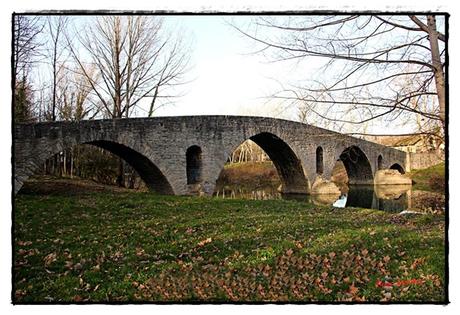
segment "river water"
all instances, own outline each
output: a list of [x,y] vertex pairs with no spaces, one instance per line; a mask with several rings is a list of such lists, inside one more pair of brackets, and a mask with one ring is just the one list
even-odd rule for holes
[[[282,194],[273,186],[262,186],[254,189],[237,186],[228,185],[222,186],[216,187],[215,197],[219,198],[232,199],[272,200],[275,199],[293,199],[304,202],[307,202],[319,205],[328,205],[339,208],[348,207],[356,207],[381,210],[389,212],[398,212],[420,206],[421,200],[420,191],[413,191],[411,185],[388,185],[382,186],[352,185],[340,187],[341,191],[341,195],[298,195]],[[444,205],[437,204],[432,207],[443,208]]]

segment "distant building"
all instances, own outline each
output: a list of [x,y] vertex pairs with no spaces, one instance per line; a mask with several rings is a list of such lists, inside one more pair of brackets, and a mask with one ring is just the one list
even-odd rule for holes
[[407,153],[407,160],[406,171],[410,171],[412,169],[421,169],[435,165],[443,161],[444,159],[444,143],[440,143],[441,141],[432,135],[419,135],[397,136],[388,136],[366,136],[365,139],[380,144],[398,149]]
[[418,153],[436,151],[440,150],[444,151],[444,144],[440,144],[438,139],[431,135],[420,135],[398,136],[388,136],[367,136],[366,140],[378,143],[383,145],[388,146],[410,153]]

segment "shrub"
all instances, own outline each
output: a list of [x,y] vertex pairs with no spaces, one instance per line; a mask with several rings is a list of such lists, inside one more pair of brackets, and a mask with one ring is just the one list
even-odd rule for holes
[[445,189],[445,181],[444,177],[440,177],[438,174],[434,174],[432,175],[431,175],[428,182],[431,189],[438,191],[444,191]]

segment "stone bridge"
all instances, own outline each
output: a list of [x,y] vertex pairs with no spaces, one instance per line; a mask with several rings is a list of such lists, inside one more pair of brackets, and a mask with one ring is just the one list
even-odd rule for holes
[[360,139],[301,123],[273,118],[238,116],[181,116],[175,117],[140,118],[109,120],[97,120],[74,122],[53,122],[30,124],[15,124],[14,129],[14,192],[17,193],[29,176],[33,174],[47,159],[69,147],[81,144],[89,144],[105,149],[122,158],[136,170],[149,188],[157,193],[182,195],[200,192],[209,195],[213,193],[219,175],[232,152],[245,140],[250,139],[259,145],[268,155],[275,165],[282,183],[281,191],[287,193],[318,193],[330,191],[332,169],[338,159],[343,161],[351,184],[379,184],[378,173],[391,168],[404,172],[406,157],[404,152]]

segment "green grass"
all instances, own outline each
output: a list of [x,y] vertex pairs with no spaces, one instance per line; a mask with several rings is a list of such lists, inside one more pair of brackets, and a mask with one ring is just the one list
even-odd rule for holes
[[414,170],[407,174],[411,177],[415,184],[414,184],[413,188],[419,190],[431,191],[440,192],[444,192],[445,170],[445,163],[441,163],[440,164],[424,169]]
[[[401,301],[445,301],[444,284],[444,217],[439,215],[425,215],[406,218],[393,214],[363,209],[334,209],[286,200],[254,201],[153,195],[148,193],[111,192],[97,192],[77,196],[51,195],[18,195],[15,200],[13,296],[16,303],[36,302],[179,301]],[[416,283],[384,288],[378,284],[385,279],[393,283],[415,279]]]

